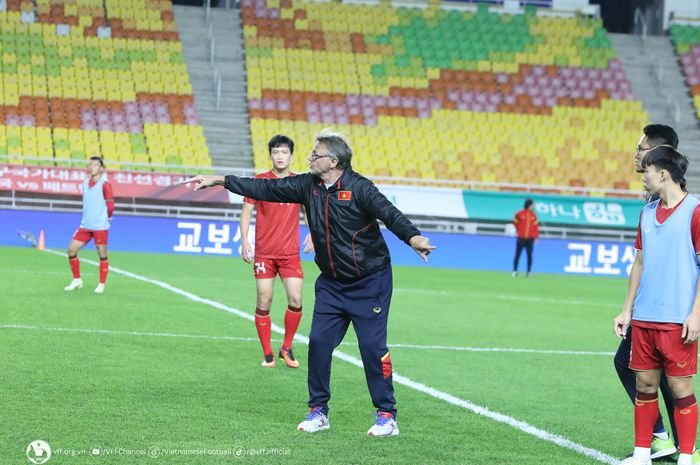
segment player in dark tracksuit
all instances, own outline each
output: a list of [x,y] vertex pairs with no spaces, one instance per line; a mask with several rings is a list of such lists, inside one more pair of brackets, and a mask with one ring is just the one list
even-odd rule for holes
[[310,173],[278,179],[241,178],[234,176],[198,176],[191,179],[197,189],[221,184],[232,192],[262,201],[302,203],[307,211],[308,223],[316,254],[315,261],[321,272],[315,286],[316,297],[310,335],[308,362],[309,415],[297,428],[310,433],[330,428],[327,416],[330,396],[330,378],[332,354],[344,337],[351,322],[356,332],[370,394],[377,411],[375,423],[367,433],[372,436],[392,436],[398,434],[390,354],[386,345],[387,324],[392,292],[392,275],[389,251],[380,231],[378,220],[425,259],[434,248],[413,224],[367,179],[353,171],[350,164],[352,153],[346,141],[337,134],[323,132],[316,137],[316,144],[309,159]]
[[[673,434],[673,441],[668,439],[664,425],[663,418],[660,411],[654,429],[654,435],[652,445],[651,458],[654,459],[673,454],[678,445],[676,425],[674,419],[674,400],[666,377],[662,375],[660,386],[661,393],[668,413],[668,418]],[[657,124],[653,124],[645,126],[636,151],[635,160],[635,169],[637,173],[644,173],[642,165],[644,157],[651,149],[660,145],[668,145],[677,150],[679,140],[675,131],[669,126]],[[614,365],[621,383],[633,403],[635,402],[636,392],[635,372],[629,368],[629,364],[632,345],[632,331],[629,327],[626,335],[621,341],[614,358]],[[647,198],[647,202],[651,202],[659,197]],[[681,183],[681,187],[685,190],[685,178]]]

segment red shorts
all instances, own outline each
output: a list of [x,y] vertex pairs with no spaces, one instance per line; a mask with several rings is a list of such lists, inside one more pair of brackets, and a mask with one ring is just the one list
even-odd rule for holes
[[73,240],[88,243],[93,237],[96,245],[102,245],[107,246],[108,242],[108,230],[89,230],[82,228],[78,228],[73,237]]
[[683,377],[691,376],[697,374],[698,350],[697,340],[690,344],[684,344],[681,336],[682,332],[682,326],[678,324],[678,329],[668,330],[662,330],[640,327],[633,325],[632,330],[632,347],[629,368],[636,371],[658,370],[663,368],[668,376]]
[[256,279],[264,279],[275,278],[279,274],[281,278],[286,278],[290,277],[297,278],[303,278],[303,272],[299,255],[280,258],[275,258],[255,257],[253,269]]

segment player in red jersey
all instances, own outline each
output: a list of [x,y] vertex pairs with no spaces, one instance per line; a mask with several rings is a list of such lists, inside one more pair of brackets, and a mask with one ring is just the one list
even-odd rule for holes
[[539,223],[536,215],[534,212],[534,201],[531,199],[526,199],[523,209],[517,212],[513,219],[513,223],[517,231],[517,239],[512,276],[517,277],[519,260],[523,249],[525,249],[527,254],[527,270],[526,277],[530,277],[532,265],[533,246],[539,237]]
[[114,207],[114,198],[112,188],[104,175],[104,163],[100,157],[91,157],[88,166],[89,178],[84,180],[82,184],[83,198],[83,210],[81,222],[71,241],[67,252],[73,276],[72,282],[63,289],[67,291],[72,291],[83,286],[83,282],[80,275],[80,263],[77,254],[80,249],[93,238],[94,238],[100,260],[99,271],[99,284],[95,289],[95,293],[104,293],[105,285],[109,265],[107,254],[108,231]]
[[[253,270],[256,278],[257,296],[255,316],[255,324],[263,350],[264,359],[261,365],[265,367],[275,367],[274,355],[271,345],[271,319],[269,315],[272,302],[275,278],[279,274],[287,295],[288,307],[284,318],[285,336],[279,355],[290,368],[298,368],[299,364],[292,351],[292,341],[298,327],[302,314],[302,299],[303,273],[299,253],[299,215],[301,206],[297,204],[269,202],[244,198],[240,224],[243,260],[254,265]],[[273,165],[272,169],[255,177],[259,178],[281,178],[295,175],[288,169],[294,149],[294,142],[285,135],[276,135],[268,143],[269,154]],[[253,210],[257,207],[254,252],[249,242],[248,231]],[[308,234],[304,241],[306,253],[314,249]]]

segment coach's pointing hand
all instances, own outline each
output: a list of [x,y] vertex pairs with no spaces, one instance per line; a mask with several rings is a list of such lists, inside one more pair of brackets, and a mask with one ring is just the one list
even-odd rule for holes
[[416,235],[418,236],[413,236],[410,240],[410,245],[427,263],[428,259],[428,255],[437,248],[435,246],[431,246],[427,237]]
[[198,175],[181,182],[184,184],[194,183],[194,189],[195,191],[207,188],[208,187],[225,185],[224,184],[225,179],[224,176],[202,175]]

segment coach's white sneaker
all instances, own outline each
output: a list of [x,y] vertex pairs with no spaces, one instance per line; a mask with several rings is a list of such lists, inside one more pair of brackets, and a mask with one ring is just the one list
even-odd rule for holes
[[104,293],[105,289],[105,284],[103,283],[99,283],[95,289],[94,292],[99,294]]
[[297,430],[312,433],[329,429],[330,427],[329,421],[327,416],[323,414],[320,407],[313,407],[310,411],[305,420],[298,425]]
[[83,287],[83,283],[82,279],[78,278],[79,279],[73,279],[71,283],[65,287],[64,288],[65,291],[72,291],[78,288],[82,288]]
[[380,436],[378,437],[394,436],[398,435],[399,431],[396,420],[392,414],[388,412],[375,412],[376,419],[375,424],[368,430],[367,434],[370,436]]

